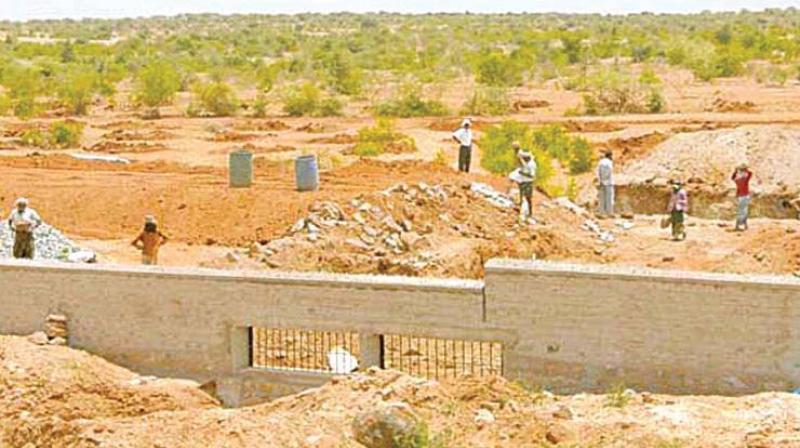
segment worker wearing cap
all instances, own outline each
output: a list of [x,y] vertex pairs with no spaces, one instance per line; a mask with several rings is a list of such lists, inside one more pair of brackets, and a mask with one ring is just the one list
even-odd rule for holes
[[167,237],[158,230],[158,226],[155,217],[151,215],[146,215],[145,220],[144,229],[131,244],[142,251],[142,263],[145,265],[154,265],[158,264],[158,254],[161,246],[167,243]]
[[469,173],[471,161],[472,143],[473,137],[471,129],[471,121],[469,118],[465,118],[461,123],[461,127],[454,132],[452,136],[455,142],[459,144],[459,149],[458,170],[461,172]]
[[24,198],[19,198],[16,202],[16,207],[11,213],[8,219],[8,224],[11,230],[14,234],[14,241],[13,254],[14,258],[18,258],[33,259],[35,254],[35,247],[34,230],[42,223],[41,219],[36,211],[28,207],[29,201]]
[[536,177],[537,165],[531,153],[520,149],[519,143],[515,142],[513,146],[518,151],[517,154],[520,166],[519,169],[520,180],[519,184],[520,194],[520,218],[521,222],[532,216],[533,207],[532,203],[533,185]]
[[671,183],[671,196],[668,209],[670,217],[672,236],[673,240],[677,241],[686,239],[685,222],[685,215],[688,210],[688,194],[684,188],[680,180],[675,179]]
[[732,174],[731,179],[736,184],[737,210],[737,215],[735,229],[737,231],[748,229],[749,206],[751,198],[749,188],[749,184],[752,177],[752,173],[748,168],[747,163],[741,163]]
[[614,195],[613,170],[613,163],[612,159],[613,155],[611,151],[606,151],[598,164],[596,175],[598,184],[598,214],[604,217],[613,216],[614,212]]

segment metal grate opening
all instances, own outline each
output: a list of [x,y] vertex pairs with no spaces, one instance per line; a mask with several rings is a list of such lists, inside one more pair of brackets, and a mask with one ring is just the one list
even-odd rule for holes
[[404,335],[384,335],[382,343],[383,359],[383,367],[389,369],[395,369],[406,373],[431,379],[440,379],[453,378],[465,375],[483,376],[502,375],[503,371],[503,348],[501,343],[491,342],[433,338]]
[[292,329],[280,329],[252,327],[250,331],[250,367],[289,370],[297,370],[339,373],[348,373],[357,369],[360,357],[359,336],[357,332],[332,332]]

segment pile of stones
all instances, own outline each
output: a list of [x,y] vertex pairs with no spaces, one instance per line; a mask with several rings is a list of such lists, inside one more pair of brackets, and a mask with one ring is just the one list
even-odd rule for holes
[[[69,254],[80,251],[80,249],[77,245],[52,226],[44,223],[34,230],[35,246],[35,258],[49,260],[66,260]],[[14,235],[5,221],[0,222],[0,258],[11,257],[13,253]]]

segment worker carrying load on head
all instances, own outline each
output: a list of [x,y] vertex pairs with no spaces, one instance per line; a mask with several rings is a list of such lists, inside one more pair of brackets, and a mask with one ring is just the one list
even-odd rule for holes
[[753,174],[748,168],[747,163],[741,163],[736,169],[731,177],[736,186],[737,208],[737,215],[735,229],[737,231],[748,229],[749,206],[751,199],[749,185]]
[[526,219],[532,217],[532,204],[533,186],[536,176],[537,166],[533,156],[530,152],[523,150],[518,142],[513,142],[512,145],[517,160],[518,166],[510,175],[511,180],[518,184],[520,192],[520,222],[524,223]]
[[461,127],[454,132],[452,136],[455,142],[459,144],[458,170],[461,172],[469,173],[470,169],[471,161],[472,143],[473,137],[471,129],[471,121],[469,118],[465,118],[461,123]]
[[144,229],[132,243],[133,246],[142,251],[142,263],[145,265],[154,265],[158,264],[158,254],[161,246],[165,244],[168,240],[166,236],[158,230],[158,226],[155,217],[151,215],[146,215],[145,220]]
[[33,259],[35,254],[35,245],[34,230],[42,223],[41,219],[36,211],[28,207],[29,201],[24,198],[19,198],[15,204],[15,208],[11,213],[8,219],[8,224],[14,234],[14,239],[13,254],[14,258],[18,258]]

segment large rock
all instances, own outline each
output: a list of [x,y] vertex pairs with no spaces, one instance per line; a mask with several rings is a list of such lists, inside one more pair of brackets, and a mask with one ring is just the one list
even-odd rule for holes
[[399,402],[380,403],[376,408],[363,412],[355,417],[352,428],[356,441],[368,448],[393,448],[398,446],[398,441],[406,440],[413,436],[419,423],[419,419],[411,407],[405,403]]

